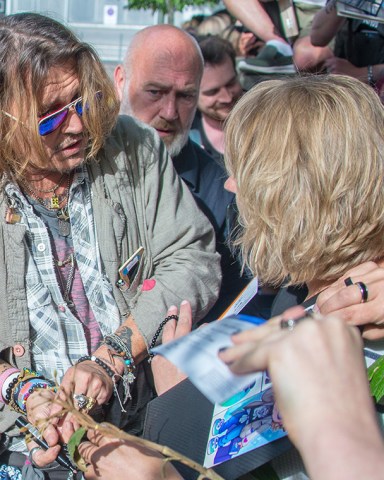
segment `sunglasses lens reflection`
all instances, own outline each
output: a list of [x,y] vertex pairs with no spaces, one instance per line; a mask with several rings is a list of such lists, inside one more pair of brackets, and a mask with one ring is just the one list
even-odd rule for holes
[[68,112],[68,108],[64,110],[59,112],[46,119],[41,121],[39,125],[39,134],[42,136],[47,135],[52,132],[60,126],[64,121],[67,116]]
[[80,98],[74,105],[72,104],[65,108],[60,110],[56,113],[54,113],[46,118],[40,121],[38,126],[40,135],[43,136],[47,135],[51,133],[59,127],[65,120],[71,107],[74,106],[77,114],[82,117],[83,111],[83,106]]
[[[82,116],[84,111],[90,109],[87,102],[84,106],[80,96],[76,103],[72,103],[57,112],[50,115],[40,121],[38,127],[40,136],[44,136],[51,133],[59,127],[65,120],[68,114],[69,109],[74,106],[76,113],[80,116]],[[102,99],[102,94],[99,90],[95,95],[96,100]]]
[[[82,101],[80,101],[76,103],[75,106],[76,111],[79,116],[82,116],[83,112],[83,106]],[[87,105],[86,103],[86,107],[87,109]]]

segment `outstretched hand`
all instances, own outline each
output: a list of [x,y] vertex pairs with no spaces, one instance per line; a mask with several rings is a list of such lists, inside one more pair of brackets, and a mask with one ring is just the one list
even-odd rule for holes
[[[155,387],[158,395],[162,394],[186,378],[185,374],[179,370],[176,366],[161,355],[155,355],[152,360],[151,365],[155,383]],[[189,302],[183,301],[180,306],[180,311],[178,312],[177,306],[171,306],[167,312],[167,316],[178,314],[179,318],[177,322],[173,319],[166,323],[163,330],[162,342],[166,343],[186,335],[191,332],[192,326],[192,310]]]

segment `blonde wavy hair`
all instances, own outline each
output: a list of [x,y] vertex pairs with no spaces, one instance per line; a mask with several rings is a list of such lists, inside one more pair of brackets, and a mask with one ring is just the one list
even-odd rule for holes
[[349,268],[368,260],[376,260],[384,256],[384,109],[373,89],[350,77],[329,75],[267,81],[258,84],[243,96],[231,112],[226,124],[225,160],[227,169],[237,182],[237,199],[243,230],[236,242],[241,247],[244,259],[254,273],[265,283],[278,286],[289,276],[289,284],[300,284],[315,280],[332,281],[339,277]]
[[[114,87],[97,55],[89,45],[80,41],[70,30],[60,23],[48,17],[33,13],[23,13],[1,17],[0,22],[0,176],[6,172],[17,179],[23,176],[27,167],[31,165],[32,154],[34,159],[33,167],[47,168],[47,159],[41,136],[38,132],[39,105],[50,69],[57,66],[73,65],[79,79],[80,87],[79,95],[83,97],[83,103],[88,105],[82,116],[89,142],[86,160],[93,158],[103,145],[106,137],[111,131],[116,122],[119,108],[119,103]],[[96,101],[95,92],[102,92]],[[14,116],[7,114],[16,112]]]

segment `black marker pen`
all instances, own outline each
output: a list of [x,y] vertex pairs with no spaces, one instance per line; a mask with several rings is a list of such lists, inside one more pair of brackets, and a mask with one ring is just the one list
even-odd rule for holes
[[[42,449],[46,450],[50,447],[45,441],[42,436],[38,429],[33,425],[24,417],[20,415],[16,420],[15,424],[20,428],[26,428],[32,436],[34,440]],[[72,463],[68,457],[65,453],[63,447],[62,447],[56,459],[57,463],[58,463],[65,468],[71,470],[75,475],[78,471],[73,467]]]

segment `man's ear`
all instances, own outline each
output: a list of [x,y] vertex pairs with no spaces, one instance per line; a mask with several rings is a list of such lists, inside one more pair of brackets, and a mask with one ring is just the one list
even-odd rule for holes
[[123,67],[124,66],[120,64],[115,68],[114,73],[114,81],[116,90],[119,97],[120,101],[122,100],[124,86],[125,80],[125,71]]

